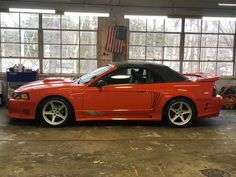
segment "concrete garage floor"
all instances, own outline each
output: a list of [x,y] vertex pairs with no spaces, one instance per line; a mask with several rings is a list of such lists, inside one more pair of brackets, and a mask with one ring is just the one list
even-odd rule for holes
[[170,177],[202,177],[206,176],[215,177],[236,177],[236,111],[222,111],[220,118],[198,121],[192,128],[181,129],[169,128],[157,122],[92,122],[76,123],[68,127],[55,129],[51,128],[43,128],[39,126],[33,121],[9,121],[6,116],[6,109],[1,107],[0,112],[0,177],[14,176],[21,177],[27,176],[32,177],[72,177],[76,176],[83,177]]

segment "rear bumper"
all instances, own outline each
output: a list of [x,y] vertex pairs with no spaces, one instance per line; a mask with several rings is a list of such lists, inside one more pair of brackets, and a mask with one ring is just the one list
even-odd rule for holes
[[212,97],[211,99],[203,100],[201,100],[201,104],[199,101],[198,109],[199,107],[198,114],[198,118],[215,117],[219,115],[222,105],[222,97],[219,95],[215,96],[217,97]]
[[34,105],[35,105],[32,101],[28,100],[18,100],[10,99],[8,102],[8,116],[9,118],[20,119],[34,119],[35,117],[35,109]]

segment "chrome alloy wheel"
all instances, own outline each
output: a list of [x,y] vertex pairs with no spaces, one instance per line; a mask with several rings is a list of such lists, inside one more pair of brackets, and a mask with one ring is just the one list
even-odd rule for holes
[[193,112],[191,106],[187,103],[183,101],[178,101],[176,102],[175,102],[169,107],[168,114],[169,119],[173,124],[178,126],[182,126],[188,123],[191,119],[193,115]]
[[42,115],[44,119],[48,124],[56,126],[61,124],[67,119],[68,115],[68,110],[66,104],[61,101],[57,100],[54,100],[50,101],[46,104],[44,106],[42,111]]

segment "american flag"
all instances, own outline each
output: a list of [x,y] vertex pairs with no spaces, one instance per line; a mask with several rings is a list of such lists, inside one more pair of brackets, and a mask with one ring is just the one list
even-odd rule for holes
[[[119,27],[113,26],[109,26],[108,28],[107,39],[105,49],[105,51],[113,53],[123,53],[123,52],[125,45],[125,38],[127,37],[124,37],[126,32],[126,28],[121,26]],[[122,36],[120,35],[122,32]]]

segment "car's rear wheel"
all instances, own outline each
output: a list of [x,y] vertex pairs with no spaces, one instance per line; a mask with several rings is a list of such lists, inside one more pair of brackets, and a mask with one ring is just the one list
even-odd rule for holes
[[194,119],[196,114],[195,108],[192,102],[186,99],[180,98],[178,98],[173,100],[168,103],[165,109],[164,116],[165,120],[170,126],[177,127],[186,127],[190,126]]
[[46,126],[55,127],[59,127],[64,126],[69,123],[71,116],[72,118],[72,110],[70,105],[65,99],[58,97],[49,97],[42,101],[40,105],[39,104],[38,114],[37,116],[41,123]]

